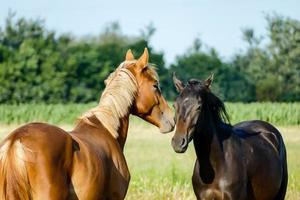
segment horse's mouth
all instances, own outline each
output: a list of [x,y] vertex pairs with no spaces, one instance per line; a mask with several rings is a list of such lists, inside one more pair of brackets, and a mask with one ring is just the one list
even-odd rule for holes
[[173,146],[174,151],[177,153],[185,153],[188,147],[188,142],[184,142],[186,143],[183,145],[177,146]]

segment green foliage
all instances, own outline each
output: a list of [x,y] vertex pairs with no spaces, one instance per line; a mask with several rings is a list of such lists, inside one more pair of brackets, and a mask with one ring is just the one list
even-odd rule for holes
[[148,47],[150,54],[150,62],[156,64],[163,93],[169,100],[173,100],[177,96],[172,81],[171,75],[173,71],[177,72],[177,76],[185,81],[191,78],[204,79],[210,74],[214,73],[215,77],[212,89],[224,100],[232,102],[273,101],[300,101],[300,22],[289,18],[285,18],[277,15],[267,17],[267,37],[257,36],[254,30],[249,28],[243,30],[243,38],[248,44],[246,51],[237,53],[230,62],[225,62],[213,48],[206,48],[200,39],[196,38],[191,48],[183,54],[178,56],[174,63],[166,67],[164,60],[164,54],[156,51],[149,43],[156,30],[152,23],[145,27],[138,36],[129,36],[122,33],[120,26],[117,22],[112,23],[97,36],[92,36],[80,38],[76,38],[68,34],[58,34],[45,28],[43,20],[29,20],[22,18],[16,18],[13,14],[9,14],[4,27],[0,31],[0,103],[10,104],[31,102],[44,103],[80,103],[93,102],[99,99],[101,92],[104,88],[104,80],[123,60],[127,49],[132,49],[135,56],[141,55],[144,48]]
[[141,36],[131,37],[122,34],[118,23],[114,23],[108,27],[97,37],[87,37],[78,40],[69,35],[62,35],[56,36],[54,32],[46,30],[43,22],[39,20],[35,20],[15,19],[13,15],[9,15],[6,22],[4,30],[0,32],[0,103],[13,103],[36,102],[58,103],[69,102],[87,102],[96,101],[99,97],[101,92],[104,88],[104,80],[120,63],[124,61],[126,51],[132,47],[134,55],[140,56],[146,46],[150,53],[150,62],[156,63],[159,71],[165,72],[163,57],[163,53],[155,53],[152,47],[148,45],[148,40],[154,30],[149,28],[143,32],[146,38]]
[[273,16],[267,16],[266,19],[268,24],[267,28],[268,36],[262,46],[263,36],[256,36],[254,30],[249,28],[243,30],[243,38],[249,45],[246,52],[237,53],[229,63],[223,62],[214,49],[203,50],[201,41],[196,39],[191,50],[187,51],[184,55],[177,57],[176,63],[171,66],[171,70],[176,71],[178,76],[186,81],[191,78],[204,79],[211,73],[215,73],[214,91],[226,101],[241,101],[245,102],[258,101],[300,101],[300,22],[295,20],[275,15]]
[[208,51],[202,50],[200,40],[195,40],[193,48],[186,53],[182,56],[177,57],[177,60],[175,64],[171,65],[171,70],[176,72],[177,76],[185,82],[190,79],[194,78],[202,80],[206,79],[210,74],[214,74],[215,79],[213,85],[214,91],[227,101],[250,101],[254,100],[252,97],[253,87],[247,80],[243,75],[236,70],[230,65],[223,62],[214,49],[208,49]]
[[300,101],[300,22],[289,18],[286,18],[276,15],[266,17],[268,24],[267,29],[268,37],[265,45],[260,45],[262,39],[256,37],[253,30],[249,29],[244,30],[244,39],[248,42],[249,46],[246,53],[236,54],[233,63],[236,69],[246,76],[255,87],[255,99],[262,101]]

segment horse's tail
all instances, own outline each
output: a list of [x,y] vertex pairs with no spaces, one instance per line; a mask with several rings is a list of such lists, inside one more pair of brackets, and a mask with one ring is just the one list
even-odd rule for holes
[[23,144],[18,140],[13,141],[13,139],[8,139],[0,148],[0,200],[9,200],[13,199],[24,200],[31,200],[31,196],[28,175],[26,170],[25,161],[26,158]]
[[288,174],[287,161],[287,157],[285,145],[282,138],[281,134],[277,134],[277,137],[279,141],[279,156],[282,163],[283,170],[281,184],[278,192],[275,198],[275,200],[284,200],[285,198],[287,188],[288,180]]

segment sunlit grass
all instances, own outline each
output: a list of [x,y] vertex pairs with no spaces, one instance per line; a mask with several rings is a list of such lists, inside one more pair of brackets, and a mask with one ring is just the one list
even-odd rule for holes
[[[131,173],[132,177],[127,197],[128,200],[142,199],[157,200],[167,199],[182,200],[190,200],[195,199],[192,187],[191,179],[195,160],[195,155],[192,143],[185,154],[175,154],[170,144],[172,133],[166,135],[160,134],[156,128],[150,125],[140,122],[137,124],[133,122],[130,126],[127,144],[126,143],[125,153]],[[279,128],[283,135],[287,147],[289,174],[289,182],[286,200],[298,200],[300,196],[300,162],[298,158],[300,149],[300,126],[296,127],[279,127]]]
[[[141,199],[148,200],[190,200],[195,199],[192,187],[191,178],[195,160],[195,155],[192,143],[185,154],[175,154],[170,144],[172,133],[166,134],[161,134],[156,127],[150,125],[135,117],[131,117],[129,132],[125,150],[125,154],[131,174],[131,180],[126,199],[131,200]],[[49,121],[57,125],[68,124],[61,126],[67,130],[71,130],[75,120],[81,113],[97,104],[82,105],[84,104],[75,104],[71,106],[67,104],[66,108],[62,105],[49,107],[45,106],[38,107],[40,111],[35,107],[25,109],[20,111],[22,115],[15,110],[10,119],[14,120],[12,124],[8,125],[3,122],[3,110],[0,119],[1,124],[0,129],[0,137],[2,138],[19,125],[16,125],[24,122],[24,116],[26,116],[25,121],[30,121],[33,117],[25,115],[35,115],[35,119],[39,121]],[[283,135],[287,147],[289,174],[289,182],[286,200],[298,200],[300,196],[300,163],[299,159],[300,145],[300,126],[280,126],[279,128]],[[14,114],[19,117],[16,120],[13,118]],[[47,118],[47,113],[52,116]],[[62,114],[57,114],[58,110]],[[237,106],[235,109],[242,108]],[[65,112],[68,112],[68,118]],[[290,121],[287,117],[285,120]],[[0,106],[0,110],[4,108]]]

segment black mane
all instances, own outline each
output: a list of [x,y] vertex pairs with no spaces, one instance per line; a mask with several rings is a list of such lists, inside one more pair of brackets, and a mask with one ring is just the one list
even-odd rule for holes
[[228,115],[224,104],[223,101],[211,92],[210,91],[206,91],[199,94],[201,95],[203,102],[203,106],[204,110],[210,112],[211,116],[212,115],[214,122],[219,123],[217,122],[230,123],[230,120]]
[[195,79],[192,79],[188,81],[188,86],[189,86],[195,89],[195,90],[200,96],[202,100],[202,113],[207,116],[210,113],[213,119],[212,120],[216,123],[220,123],[230,124],[230,120],[226,110],[225,105],[221,99],[211,92],[211,90],[205,86],[205,83]]

